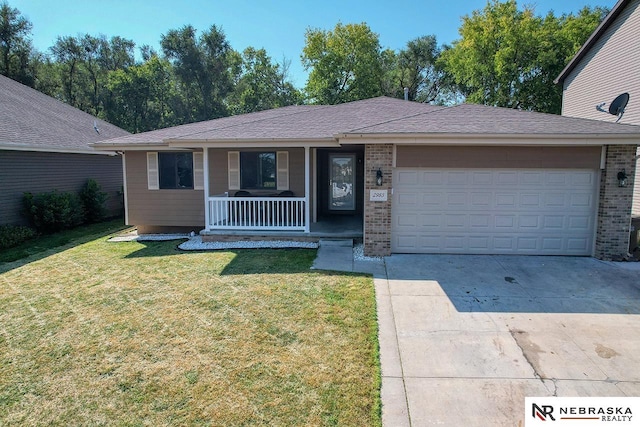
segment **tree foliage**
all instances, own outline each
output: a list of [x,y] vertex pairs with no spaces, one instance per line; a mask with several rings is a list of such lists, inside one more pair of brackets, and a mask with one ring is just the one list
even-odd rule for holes
[[186,123],[302,103],[336,104],[383,95],[402,98],[407,87],[409,100],[439,104],[451,104],[466,98],[467,102],[555,113],[560,113],[561,89],[552,82],[607,13],[606,9],[585,7],[576,14],[536,16],[532,7],[519,8],[515,0],[489,0],[485,8],[463,18],[459,31],[461,37],[450,46],[439,46],[435,35],[427,35],[408,41],[405,47],[397,51],[382,48],[377,34],[366,24],[338,24],[331,30],[307,29],[301,60],[309,74],[303,93],[292,84],[288,74],[290,62],[285,59],[280,63],[273,60],[264,49],[249,47],[240,52],[234,50],[220,27],[214,25],[202,33],[190,25],[168,31],[160,37],[160,52],[148,46],[139,47],[141,60],[135,61],[135,41],[116,36],[109,39],[103,35],[79,34],[75,36],[60,35],[48,52],[36,52],[30,41],[32,24],[4,0],[0,0],[0,73],[132,132],[141,132]]
[[21,16],[19,10],[11,7],[5,2],[0,3],[0,73],[24,84],[32,86],[34,82],[34,75],[31,65],[32,46],[29,37],[33,25],[25,18]]
[[307,94],[314,102],[322,104],[335,104],[378,96],[382,94],[382,51],[377,34],[371,31],[366,23],[356,24],[345,24],[338,23],[333,30],[308,29],[305,35],[306,43],[303,49],[302,60],[304,66],[310,72],[306,88]]
[[166,58],[172,63],[175,74],[181,86],[181,91],[184,95],[172,106],[178,110],[179,122],[186,123],[211,119],[228,115],[224,99],[232,91],[232,80],[230,56],[231,48],[222,30],[214,26],[197,38],[196,29],[188,25],[178,30],[171,30],[161,38],[161,47]]
[[468,102],[553,113],[559,114],[561,107],[561,89],[554,84],[553,80],[605,15],[606,10],[599,8],[592,9],[584,8],[577,16],[567,15],[557,17],[550,13],[545,17],[536,16],[531,5],[519,10],[515,0],[503,1],[491,0],[482,11],[475,11],[469,16],[465,16],[459,31],[461,38],[442,53],[440,60],[442,65],[452,76],[461,89]]
[[230,97],[230,111],[234,114],[240,114],[280,107],[300,103],[302,99],[302,95],[287,78],[288,67],[286,61],[282,64],[274,63],[265,50],[247,47],[238,59],[239,63],[234,91]]

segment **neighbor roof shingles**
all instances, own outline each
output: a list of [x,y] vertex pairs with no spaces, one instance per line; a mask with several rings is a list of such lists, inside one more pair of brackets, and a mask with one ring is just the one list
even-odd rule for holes
[[[22,149],[47,149],[65,151],[93,151],[88,144],[108,139],[129,135],[127,131],[106,122],[8,78],[0,75],[0,146],[7,148],[15,147]],[[94,129],[94,122],[100,131],[99,135]]]

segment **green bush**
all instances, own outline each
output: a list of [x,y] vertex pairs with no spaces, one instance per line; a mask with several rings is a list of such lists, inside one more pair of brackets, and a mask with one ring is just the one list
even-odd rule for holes
[[39,232],[46,233],[50,233],[75,227],[83,223],[85,218],[84,208],[79,196],[71,193],[54,191],[35,195],[26,192],[24,196],[25,209],[25,213],[30,222]]
[[103,220],[106,216],[106,209],[104,205],[108,197],[107,193],[101,191],[101,186],[93,179],[89,179],[80,192],[80,198],[84,206],[85,214],[85,221],[88,223],[97,223]]
[[12,225],[0,225],[0,250],[10,248],[18,245],[37,236],[37,232],[32,228],[26,226]]

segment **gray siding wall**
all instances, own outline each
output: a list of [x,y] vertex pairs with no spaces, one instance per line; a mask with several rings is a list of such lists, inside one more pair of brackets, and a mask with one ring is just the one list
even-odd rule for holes
[[24,192],[38,193],[56,190],[67,192],[78,192],[89,178],[95,179],[101,186],[103,191],[108,193],[109,198],[106,205],[112,215],[120,214],[122,209],[122,197],[120,193],[123,185],[122,160],[120,156],[16,151],[8,151],[0,150],[0,224],[26,224],[26,220],[21,215]]
[[146,230],[155,229],[160,231],[174,227],[187,227],[196,232],[204,228],[204,192],[200,190],[186,189],[168,190],[164,189],[156,190],[149,190],[147,179],[147,152],[129,151],[125,153],[127,182],[128,225],[134,225]]
[[640,124],[640,0],[632,0],[567,77],[563,84],[563,107],[562,114],[566,116],[586,118],[614,122],[616,117],[596,110],[596,105],[606,101],[607,105],[620,93],[629,92],[630,100],[625,113],[620,123]]
[[[626,92],[630,94],[629,103],[620,123],[640,125],[640,0],[632,0],[567,77],[563,84],[563,107],[562,114],[566,116],[586,118],[614,122],[616,117],[596,110],[596,105],[606,101],[606,108],[617,95]],[[640,185],[635,185],[632,211],[635,216],[640,216]],[[636,167],[635,182],[640,182],[640,168]],[[636,154],[640,155],[640,149]]]

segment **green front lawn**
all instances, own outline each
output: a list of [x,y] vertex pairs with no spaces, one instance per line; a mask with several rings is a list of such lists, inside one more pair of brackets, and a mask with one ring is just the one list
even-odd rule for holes
[[190,253],[178,252],[175,242],[139,243],[109,243],[102,237],[52,254],[0,265],[0,425],[208,425],[225,426],[250,425],[289,426],[316,425],[363,426],[380,425],[379,370],[374,290],[371,277],[348,274],[310,272],[315,250],[254,250]]

